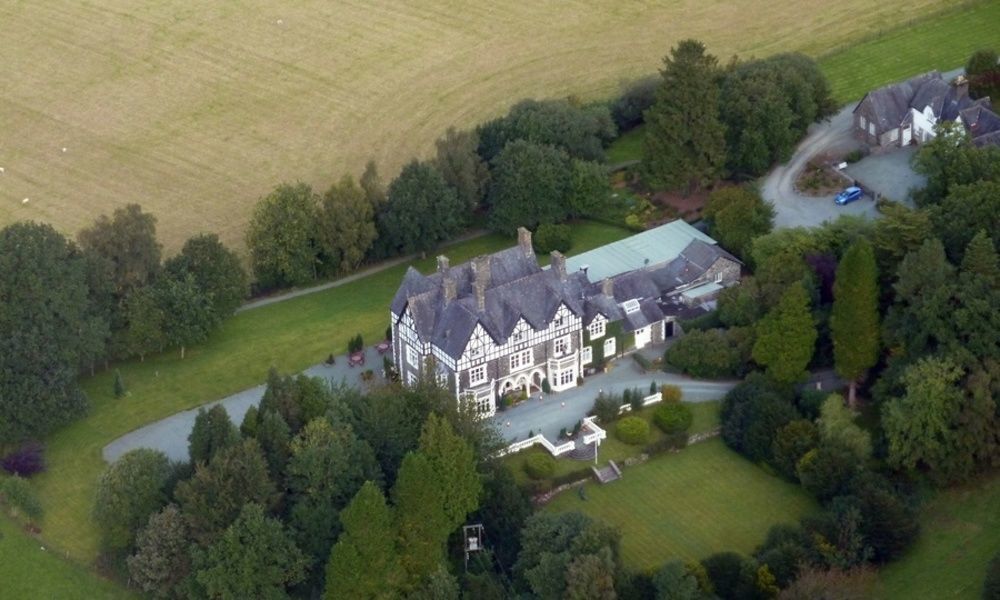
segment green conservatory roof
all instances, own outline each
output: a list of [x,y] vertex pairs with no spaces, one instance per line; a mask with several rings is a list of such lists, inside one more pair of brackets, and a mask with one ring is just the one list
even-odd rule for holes
[[669,262],[677,258],[692,241],[699,240],[712,245],[717,244],[713,239],[682,220],[676,220],[660,226],[578,255],[567,258],[566,265],[567,272],[572,273],[585,267],[590,281],[595,282],[641,268],[653,266]]

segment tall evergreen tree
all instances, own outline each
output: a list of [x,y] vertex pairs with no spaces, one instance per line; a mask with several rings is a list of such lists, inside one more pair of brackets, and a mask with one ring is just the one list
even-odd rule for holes
[[254,437],[257,439],[265,458],[271,478],[275,481],[283,481],[285,470],[290,453],[291,430],[280,413],[274,410],[265,410],[262,414]]
[[768,375],[778,383],[795,383],[805,377],[807,367],[812,358],[818,335],[813,317],[809,309],[809,298],[802,283],[791,284],[776,306],[757,325],[757,340],[753,348],[752,354],[755,361],[760,364],[766,366]]
[[192,464],[207,463],[221,450],[238,442],[240,438],[238,431],[232,422],[225,408],[221,404],[217,404],[206,411],[203,407],[199,409],[191,432],[188,437],[189,447],[189,456]]
[[394,500],[400,564],[404,591],[413,591],[431,575],[445,559],[445,541],[451,532],[448,516],[444,508],[446,491],[437,480],[437,475],[430,460],[421,453],[410,452],[403,460],[392,494]]
[[371,481],[365,483],[340,515],[343,531],[332,550],[326,569],[325,599],[332,600],[343,598],[389,599],[395,597],[399,574],[396,549],[396,534],[391,511],[381,490]]
[[647,127],[643,150],[643,178],[654,187],[678,188],[686,187],[689,191],[709,183],[721,176],[725,160],[725,140],[724,129],[719,117],[719,99],[717,58],[706,53],[703,43],[693,40],[684,40],[671,50],[669,57],[665,58],[661,84],[656,102],[644,115]]
[[918,249],[907,254],[900,264],[894,289],[896,300],[887,313],[884,326],[887,345],[903,356],[913,358],[952,344],[956,336],[952,318],[955,281],[954,267],[948,262],[941,241],[930,237]]
[[877,362],[879,345],[878,287],[876,266],[873,248],[867,240],[861,239],[849,248],[838,266],[833,289],[834,300],[830,322],[835,364],[838,374],[849,381],[849,394],[848,403],[853,408],[856,404],[856,392],[857,382]]
[[445,516],[448,521],[447,527],[452,531],[464,522],[468,514],[478,508],[482,485],[476,469],[475,457],[471,447],[461,437],[457,435],[449,422],[444,418],[432,413],[424,424],[420,440],[419,451],[429,460],[439,485],[446,493],[443,499]]
[[952,315],[957,340],[953,351],[967,362],[991,360],[1000,360],[1000,274],[1000,265],[993,241],[981,230],[972,239],[965,250],[959,273],[955,296],[958,304]]
[[151,516],[145,528],[138,534],[135,553],[127,559],[128,570],[131,579],[140,589],[156,598],[183,598],[182,585],[191,572],[190,550],[191,540],[184,517],[175,505],[171,504]]

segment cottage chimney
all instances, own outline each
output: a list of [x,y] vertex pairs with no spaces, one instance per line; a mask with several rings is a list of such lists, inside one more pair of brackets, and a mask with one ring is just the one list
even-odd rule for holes
[[566,269],[566,259],[563,254],[557,251],[551,251],[551,259],[550,263],[553,270],[557,274],[560,279],[565,279],[567,274]]
[[526,256],[533,256],[534,252],[532,244],[532,235],[531,231],[523,227],[519,227],[517,230],[518,236],[518,245],[522,251]]
[[485,310],[485,292],[489,285],[491,276],[489,256],[481,256],[473,259],[470,266],[472,271],[473,281],[473,289],[479,311]]
[[449,269],[450,263],[449,259],[443,255],[439,255],[437,258],[437,273],[444,273]]
[[446,304],[454,300],[457,296],[457,280],[453,277],[449,275],[445,275],[443,279],[443,295]]
[[606,296],[613,298],[613,279],[609,277],[601,282],[602,293]]
[[952,84],[955,89],[955,97],[956,101],[960,101],[964,97],[968,96],[968,89],[969,85],[968,80],[964,75],[958,75],[952,82]]

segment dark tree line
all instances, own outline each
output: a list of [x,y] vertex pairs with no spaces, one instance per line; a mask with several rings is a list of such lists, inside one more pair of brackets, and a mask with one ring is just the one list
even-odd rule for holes
[[108,362],[172,348],[184,349],[205,339],[210,331],[233,312],[246,295],[246,278],[239,259],[213,235],[198,235],[187,241],[180,253],[161,264],[161,251],[155,235],[155,218],[135,204],[116,210],[112,217],[103,216],[80,233],[75,243],[48,226],[32,223],[18,223],[0,230],[0,444],[42,435],[84,413],[88,404],[76,381],[79,374]]
[[[764,59],[741,62],[736,60],[723,68],[698,40],[684,40],[674,47],[665,59],[655,100],[643,114],[647,128],[643,153],[642,175],[648,185],[657,188],[693,190],[710,184],[727,175],[736,179],[747,179],[763,174],[775,163],[787,160],[810,124],[831,114],[835,108],[826,79],[813,60],[801,54],[782,54]],[[632,116],[629,106],[642,102],[644,85],[620,100],[622,119]]]

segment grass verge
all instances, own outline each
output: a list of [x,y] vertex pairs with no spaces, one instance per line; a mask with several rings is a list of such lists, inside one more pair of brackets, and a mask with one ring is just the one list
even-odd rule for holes
[[774,477],[729,449],[717,438],[688,447],[679,453],[658,457],[646,463],[625,470],[622,479],[606,485],[591,483],[584,485],[586,500],[582,500],[577,493],[561,493],[544,509],[550,511],[579,511],[619,527],[622,533],[622,554],[625,564],[634,569],[656,568],[671,557],[698,560],[718,551],[731,550],[748,553],[763,541],[768,528],[777,523],[794,523],[803,515],[816,509],[816,504],[800,487]]

